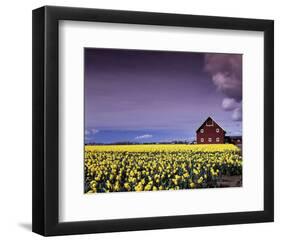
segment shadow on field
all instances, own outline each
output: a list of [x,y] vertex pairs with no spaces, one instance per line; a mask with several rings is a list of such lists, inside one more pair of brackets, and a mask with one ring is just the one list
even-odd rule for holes
[[222,176],[220,180],[217,183],[219,187],[241,187],[242,185],[242,176],[240,175],[236,175],[238,176]]

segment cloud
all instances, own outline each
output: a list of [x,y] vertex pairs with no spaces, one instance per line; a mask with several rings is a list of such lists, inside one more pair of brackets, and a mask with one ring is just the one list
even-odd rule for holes
[[214,83],[218,90],[225,94],[228,97],[233,98],[239,101],[242,99],[242,56],[237,54],[205,54],[205,71],[211,74],[213,83]]
[[85,130],[85,134],[86,138],[90,138],[88,137],[96,134],[100,131],[99,130],[92,128],[94,129],[87,129]]
[[235,121],[242,121],[242,107],[241,106],[239,107],[234,109],[234,110],[232,114],[232,119]]
[[226,111],[231,111],[239,107],[241,104],[237,102],[234,98],[224,98],[222,102],[222,108]]
[[149,134],[143,134],[145,135],[137,136],[136,135],[135,139],[146,139],[151,138],[154,136]]
[[93,134],[93,135],[99,132],[99,130],[93,128],[92,130],[91,128],[91,134]]
[[204,69],[211,75],[213,84],[216,86],[217,90],[226,96],[222,102],[222,108],[226,111],[232,111],[233,109],[232,118],[234,121],[238,121],[242,120],[242,103],[241,105],[242,97],[242,55],[236,54],[219,54],[214,53],[210,54],[205,54],[205,64]]

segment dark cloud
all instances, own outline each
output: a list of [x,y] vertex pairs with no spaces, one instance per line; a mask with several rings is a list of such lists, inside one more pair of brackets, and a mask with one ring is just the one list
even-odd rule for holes
[[222,102],[222,106],[224,110],[229,111],[234,110],[232,116],[233,120],[238,121],[242,120],[242,107],[241,103],[242,99],[242,55],[238,54],[205,54],[205,66],[204,68],[212,77],[213,84],[217,87],[217,90],[224,94],[226,97]]
[[205,70],[211,74],[213,82],[216,86],[218,90],[225,94],[228,97],[233,98],[237,101],[242,101],[242,55],[236,54],[205,54]]

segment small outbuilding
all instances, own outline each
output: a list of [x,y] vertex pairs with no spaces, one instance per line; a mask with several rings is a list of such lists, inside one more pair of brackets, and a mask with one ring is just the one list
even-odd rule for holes
[[225,142],[228,143],[234,144],[239,146],[240,145],[242,144],[242,136],[225,136]]

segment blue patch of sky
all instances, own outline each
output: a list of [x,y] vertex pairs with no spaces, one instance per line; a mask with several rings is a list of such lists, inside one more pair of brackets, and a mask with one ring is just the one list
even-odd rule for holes
[[100,130],[94,132],[88,131],[85,135],[85,143],[104,143],[127,142],[142,143],[153,142],[161,142],[182,141],[193,141],[196,134],[192,132],[188,132],[185,130]]

